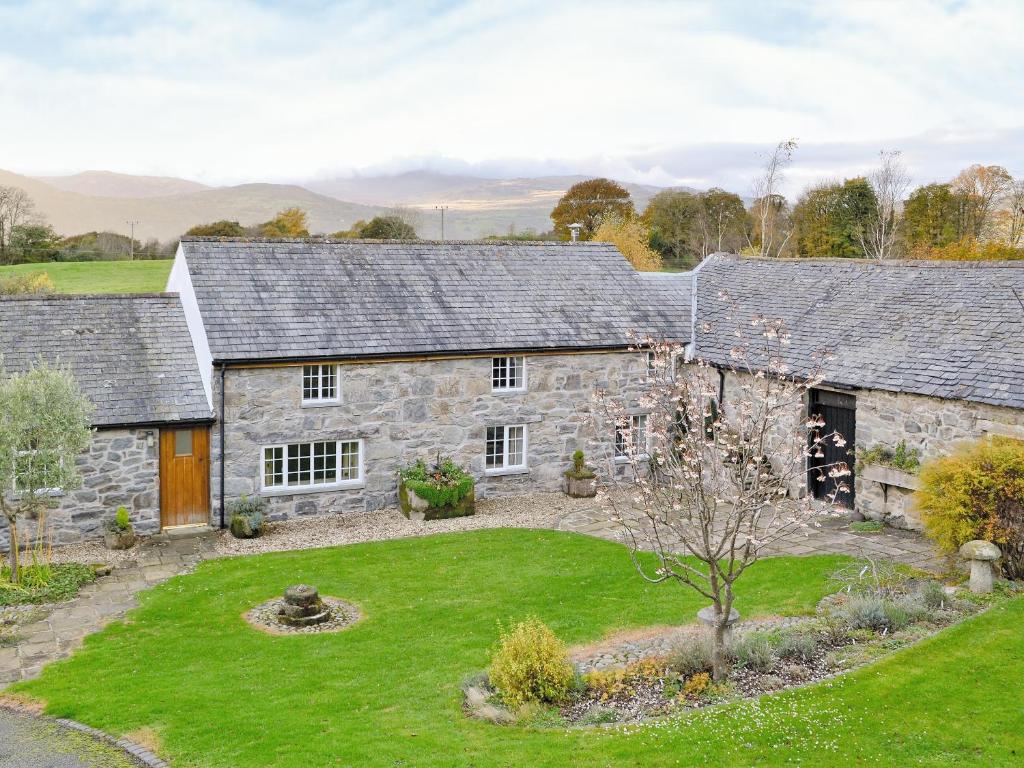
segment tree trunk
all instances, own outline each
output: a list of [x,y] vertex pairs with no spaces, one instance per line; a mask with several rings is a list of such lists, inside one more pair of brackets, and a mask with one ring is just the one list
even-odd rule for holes
[[720,613],[714,628],[713,637],[712,665],[713,669],[713,679],[716,681],[722,681],[728,676],[728,666],[726,658],[725,638],[726,632],[726,623],[727,617]]
[[11,582],[14,584],[20,584],[20,564],[19,559],[20,555],[19,546],[18,531],[16,521],[16,516],[7,515],[9,531],[9,537],[10,543],[9,547],[11,563]]

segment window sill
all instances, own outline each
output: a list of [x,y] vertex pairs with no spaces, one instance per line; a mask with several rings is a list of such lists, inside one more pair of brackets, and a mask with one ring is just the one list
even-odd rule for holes
[[515,467],[511,468],[486,470],[485,471],[485,477],[496,477],[516,475],[525,475],[530,473],[529,467]]
[[276,487],[264,488],[260,491],[260,495],[269,497],[306,495],[310,494],[334,492],[348,490],[355,490],[365,488],[365,481],[360,480],[351,482],[339,483],[329,485],[283,488]]
[[524,394],[528,391],[526,387],[512,388],[492,388],[491,393],[495,395],[509,395]]
[[613,460],[616,465],[625,465],[631,463],[631,461],[644,462],[650,459],[650,454],[639,454],[634,457],[624,456],[616,456]]
[[329,400],[321,400],[301,401],[301,408],[317,408],[337,406],[342,404],[340,397],[339,399]]

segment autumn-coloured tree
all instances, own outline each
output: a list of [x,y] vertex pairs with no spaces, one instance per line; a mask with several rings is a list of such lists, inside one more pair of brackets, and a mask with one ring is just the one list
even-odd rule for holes
[[[728,396],[723,399],[715,369],[701,362],[677,365],[683,351],[678,345],[644,338],[640,348],[652,350],[653,358],[645,388],[635,403],[624,402],[613,394],[598,392],[595,410],[598,428],[607,433],[612,422],[616,431],[616,461],[629,465],[628,474],[613,473],[621,493],[607,494],[639,574],[650,583],[676,583],[705,597],[713,607],[713,668],[716,681],[727,676],[726,631],[734,619],[736,589],[744,573],[776,543],[799,532],[822,514],[810,494],[799,494],[806,481],[808,457],[824,455],[825,444],[846,445],[842,435],[827,431],[819,416],[805,417],[807,392],[822,380],[819,374],[796,376],[785,359],[790,335],[781,321],[758,318],[742,335],[758,335],[749,346],[737,337]],[[840,462],[816,469],[836,481],[830,503],[848,488],[849,466]]]
[[785,218],[788,208],[786,201],[781,192],[785,169],[791,162],[793,153],[797,147],[796,140],[791,139],[779,143],[768,156],[760,173],[755,179],[752,186],[754,202],[750,212],[753,223],[748,245],[757,256],[764,257],[779,256],[785,249],[790,233],[785,226]]
[[635,212],[629,192],[616,182],[605,178],[596,178],[577,183],[570,187],[560,199],[550,214],[556,235],[563,240],[571,239],[570,224],[580,223],[580,238],[584,240],[591,239],[605,217],[609,216],[630,217]]
[[279,212],[273,219],[260,225],[259,232],[263,237],[274,238],[294,238],[309,237],[309,232],[307,226],[307,215],[305,211],[297,207],[292,207]]
[[797,255],[806,257],[860,258],[866,255],[863,246],[864,234],[877,214],[877,202],[872,188],[865,178],[855,178],[839,183],[824,183],[805,191],[793,210],[794,237]]
[[962,236],[967,235],[979,239],[988,234],[994,212],[997,204],[1013,183],[1013,179],[1004,167],[993,165],[985,166],[976,164],[969,167],[956,176],[950,184],[951,191],[958,196],[962,206],[961,214],[964,223],[961,227]]
[[614,244],[632,265],[639,271],[659,271],[662,267],[661,255],[650,247],[650,233],[640,217],[635,215],[626,216],[612,215],[605,217],[593,236],[593,241],[610,243]]
[[880,165],[868,175],[868,179],[874,194],[876,203],[863,228],[860,241],[862,249],[867,257],[881,260],[895,258],[900,242],[898,233],[901,222],[900,208],[910,183],[910,177],[902,161],[900,151],[883,151],[879,153]]
[[221,237],[241,237],[245,235],[246,231],[238,221],[219,220],[214,222],[194,226],[185,233],[188,236]]
[[1008,244],[1013,247],[1024,245],[1024,179],[1016,179],[1009,187],[1004,199],[1004,208],[997,213],[998,221],[1003,237]]

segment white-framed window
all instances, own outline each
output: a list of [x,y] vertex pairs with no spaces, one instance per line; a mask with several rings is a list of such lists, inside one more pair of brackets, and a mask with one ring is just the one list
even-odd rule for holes
[[522,391],[526,389],[525,356],[504,356],[492,358],[492,391]]
[[485,471],[492,474],[525,470],[527,466],[527,425],[488,426],[486,432]]
[[302,401],[303,405],[318,404],[328,404],[340,402],[340,391],[338,385],[338,366],[333,364],[307,364],[303,366],[302,383]]
[[666,382],[674,381],[676,377],[676,373],[681,352],[672,351],[667,354],[667,359],[659,359],[658,352],[649,349],[646,353],[646,370],[648,379],[653,379],[660,378]]
[[614,447],[614,455],[617,460],[626,460],[631,457],[645,458],[649,451],[649,447],[647,427],[647,414],[636,414],[629,416],[629,425],[619,423],[615,424]]
[[339,440],[335,441],[321,441],[268,446],[263,447],[262,490],[267,491],[354,487],[363,484],[363,440]]
[[[44,461],[57,462],[58,466],[63,466],[62,458],[54,456],[47,456],[48,453],[33,449],[16,451],[15,455],[14,475],[11,489],[16,497],[29,492],[24,480],[30,471],[30,464]],[[63,494],[63,489],[57,487],[37,488],[36,494],[54,496]]]

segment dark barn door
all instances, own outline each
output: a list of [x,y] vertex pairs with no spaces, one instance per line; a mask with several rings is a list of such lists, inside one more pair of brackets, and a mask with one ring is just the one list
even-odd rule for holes
[[[837,431],[846,441],[845,446],[836,446],[831,437],[825,440],[823,446],[823,456],[811,456],[808,461],[809,471],[809,485],[815,497],[819,499],[830,498],[836,489],[837,483],[844,483],[849,490],[840,492],[836,497],[836,502],[852,509],[854,502],[854,456],[856,417],[856,398],[852,395],[822,390],[810,390],[810,415],[820,415],[825,423],[820,434],[827,435]],[[828,477],[829,469],[841,462],[846,464],[852,474],[839,478]]]

